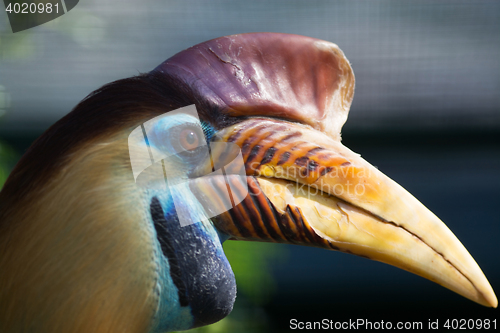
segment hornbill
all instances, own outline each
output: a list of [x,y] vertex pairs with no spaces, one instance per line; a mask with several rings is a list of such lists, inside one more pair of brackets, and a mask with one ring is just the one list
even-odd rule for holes
[[[342,51],[333,43],[296,35],[272,33],[253,33],[222,37],[205,42],[178,53],[148,73],[107,84],[92,93],[36,140],[17,164],[0,193],[0,332],[162,332],[187,329],[216,322],[230,313],[236,296],[236,281],[221,246],[226,239],[293,243],[336,250],[391,264],[431,280],[484,306],[497,307],[497,297],[475,261],[446,225],[404,189],[341,143],[340,130],[347,118],[354,91],[354,74]],[[233,156],[215,143],[237,146],[244,162],[244,180],[228,166],[222,174],[215,165],[230,165]],[[146,156],[162,155],[136,174],[131,156],[141,150],[147,151]],[[153,169],[174,175],[177,183],[154,177]],[[234,195],[229,210],[217,210],[227,193]],[[198,116],[173,111],[192,105]]]

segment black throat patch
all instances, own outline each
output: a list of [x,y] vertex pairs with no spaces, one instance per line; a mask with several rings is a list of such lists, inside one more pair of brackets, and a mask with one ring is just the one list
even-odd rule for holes
[[231,311],[236,297],[236,285],[234,275],[221,247],[219,239],[212,239],[200,223],[181,227],[175,211],[169,211],[165,212],[158,198],[153,196],[150,206],[150,211],[157,235],[163,254],[168,260],[170,267],[170,275],[177,289],[179,300],[181,306],[189,306],[194,319],[194,327],[202,326],[216,322],[228,315]]

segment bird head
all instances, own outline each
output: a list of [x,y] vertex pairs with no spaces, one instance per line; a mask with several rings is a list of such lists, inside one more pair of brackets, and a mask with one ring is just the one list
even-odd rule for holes
[[482,305],[497,307],[495,294],[476,262],[444,223],[403,188],[341,143],[341,129],[347,117],[354,93],[354,74],[348,61],[336,44],[301,36],[272,33],[253,33],[216,38],[178,53],[147,74],[114,82],[94,91],[40,137],[20,160],[0,193],[0,327],[2,331],[79,332],[161,332],[186,329],[216,322],[230,313],[236,296],[236,282],[221,245],[226,240],[248,240],[297,244],[345,252],[393,265],[431,280]]

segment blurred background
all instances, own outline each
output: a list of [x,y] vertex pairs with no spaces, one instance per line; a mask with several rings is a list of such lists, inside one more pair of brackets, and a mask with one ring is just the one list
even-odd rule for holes
[[[343,142],[412,193],[447,224],[472,254],[496,291],[500,291],[499,239],[500,161],[500,1],[261,1],[180,1],[81,0],[73,10],[51,22],[16,34],[12,34],[5,11],[0,13],[0,186],[16,161],[36,138],[92,91],[108,82],[149,71],[175,53],[200,42],[225,35],[261,31],[293,33],[327,40],[338,44],[352,64],[356,77],[356,91],[349,118],[343,130]],[[496,318],[499,310],[484,308],[426,280],[384,264],[345,254],[292,246],[227,242],[225,247],[237,276],[238,296],[234,312],[220,323],[198,330],[206,332],[288,332],[290,319],[310,321],[326,318],[338,321],[365,319],[376,321],[423,321],[452,318]]]

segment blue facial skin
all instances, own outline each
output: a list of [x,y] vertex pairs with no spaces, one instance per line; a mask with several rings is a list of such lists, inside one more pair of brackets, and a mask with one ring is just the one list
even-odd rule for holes
[[[236,295],[236,285],[234,275],[222,249],[222,243],[228,236],[218,232],[210,220],[206,218],[203,208],[194,195],[188,191],[174,192],[167,187],[166,189],[150,188],[146,190],[150,211],[148,215],[151,229],[155,235],[155,246],[154,259],[157,269],[158,279],[155,290],[159,300],[159,306],[154,321],[152,332],[163,332],[169,330],[183,330],[213,323],[225,317],[231,312]],[[187,179],[190,170],[207,158],[206,150],[197,150],[187,153],[179,153],[178,136],[180,130],[188,128],[203,136],[209,143],[215,132],[208,123],[201,123],[194,117],[184,114],[161,118],[148,133],[149,144],[152,148],[161,150],[168,155],[176,155],[164,159],[165,168],[171,167],[184,173],[175,172],[179,177]],[[193,221],[200,221],[182,227],[176,212],[176,206],[182,205]],[[207,144],[200,139],[202,146]]]

